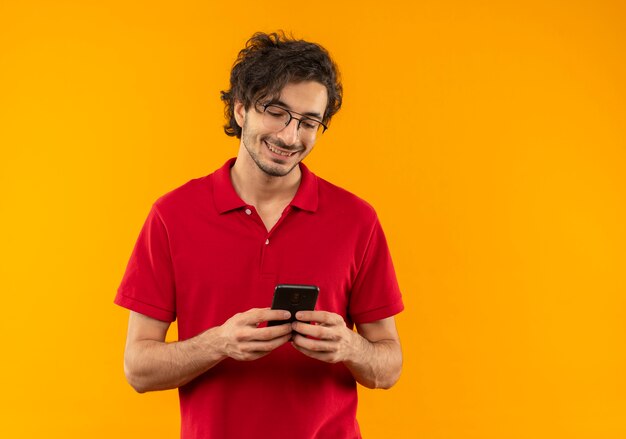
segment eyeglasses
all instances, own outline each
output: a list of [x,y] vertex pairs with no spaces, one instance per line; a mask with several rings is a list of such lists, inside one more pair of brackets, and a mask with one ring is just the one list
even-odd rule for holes
[[[274,131],[279,131],[283,129],[291,123],[292,119],[298,120],[297,128],[300,138],[309,139],[313,139],[321,129],[323,134],[327,129],[327,126],[320,121],[286,109],[277,105],[269,103],[263,104],[257,101],[256,104],[257,111],[263,114],[262,120],[265,127]],[[294,117],[294,114],[302,117]]]

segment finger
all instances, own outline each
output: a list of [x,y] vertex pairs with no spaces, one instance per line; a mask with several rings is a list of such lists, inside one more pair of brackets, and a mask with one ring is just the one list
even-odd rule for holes
[[313,322],[329,326],[337,324],[344,324],[343,318],[337,314],[324,311],[298,311],[295,316],[297,320],[302,321],[309,322]]
[[335,353],[327,352],[320,352],[307,349],[301,346],[299,346],[292,342],[292,346],[297,350],[307,356],[315,359],[329,363],[337,363],[338,361],[337,357]]
[[254,340],[264,341],[271,340],[284,336],[288,334],[291,334],[293,330],[291,324],[285,322],[285,324],[274,326],[265,327],[256,329],[253,334]]
[[291,325],[293,331],[303,335],[313,337],[319,339],[331,340],[335,340],[338,338],[336,334],[330,328],[319,325],[312,325],[307,323],[301,322],[293,322]]
[[309,351],[314,352],[320,353],[327,352],[335,352],[336,350],[335,345],[326,341],[307,338],[299,334],[297,334],[293,337],[292,342],[295,346],[300,347]]
[[288,342],[291,338],[291,334],[266,342],[249,342],[240,346],[240,350],[232,355],[230,356],[233,358],[240,361],[251,361],[256,360],[265,356],[272,352],[274,350]]
[[245,343],[242,347],[242,351],[249,353],[257,353],[266,352],[268,353],[281,346],[290,340],[291,340],[291,333],[279,337],[271,340],[265,341],[252,341]]
[[261,309],[252,309],[242,314],[242,322],[247,325],[256,325],[263,322],[277,320],[285,320],[290,319],[291,315],[289,311],[281,310],[272,310],[268,308]]

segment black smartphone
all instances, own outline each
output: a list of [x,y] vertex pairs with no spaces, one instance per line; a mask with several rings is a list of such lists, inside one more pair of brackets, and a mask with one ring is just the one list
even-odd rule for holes
[[297,311],[314,310],[319,291],[318,286],[308,285],[279,284],[275,288],[271,309],[288,310],[291,314],[291,318],[286,320],[272,321],[268,321],[268,326],[275,326],[296,321],[295,315]]

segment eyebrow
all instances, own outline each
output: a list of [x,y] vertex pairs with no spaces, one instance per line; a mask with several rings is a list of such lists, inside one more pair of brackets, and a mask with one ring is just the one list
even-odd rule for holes
[[314,112],[298,113],[292,110],[290,106],[284,102],[278,99],[277,99],[269,101],[269,105],[275,105],[283,107],[291,112],[302,116],[306,116],[316,118],[320,120],[322,120],[322,116],[318,113]]

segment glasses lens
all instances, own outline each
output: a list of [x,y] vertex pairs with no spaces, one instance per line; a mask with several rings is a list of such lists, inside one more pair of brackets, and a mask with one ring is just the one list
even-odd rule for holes
[[301,132],[314,135],[318,132],[321,127],[321,125],[319,121],[312,119],[306,118],[302,118],[300,124],[300,128]]
[[[275,131],[279,131],[285,128],[290,121],[291,117],[290,113],[287,110],[277,106],[271,105],[267,105],[263,114],[263,123],[266,128]],[[322,126],[319,121],[305,117],[295,117],[299,122],[299,128],[298,132],[301,139],[311,140],[314,139]]]
[[280,130],[284,128],[289,121],[290,117],[289,113],[284,109],[269,104],[266,108],[263,114],[263,122],[266,128],[273,130]]

